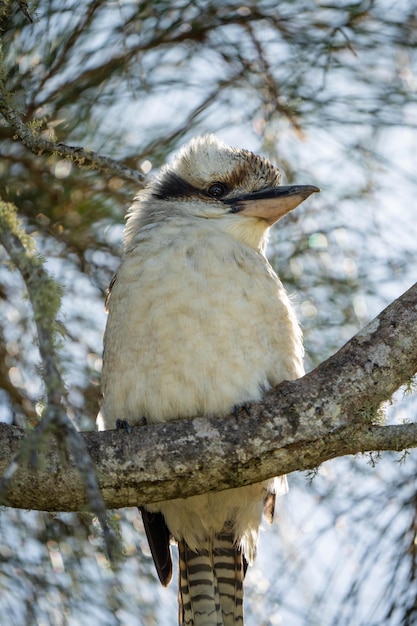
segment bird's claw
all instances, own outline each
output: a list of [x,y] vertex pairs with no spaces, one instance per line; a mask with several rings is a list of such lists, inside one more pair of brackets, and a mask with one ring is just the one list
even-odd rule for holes
[[131,433],[132,429],[127,420],[117,419],[116,422],[116,429],[119,430],[125,430],[129,433]]
[[235,418],[237,418],[240,411],[242,410],[247,414],[245,415],[250,415],[250,405],[246,402],[239,404],[235,404],[233,408],[233,414]]

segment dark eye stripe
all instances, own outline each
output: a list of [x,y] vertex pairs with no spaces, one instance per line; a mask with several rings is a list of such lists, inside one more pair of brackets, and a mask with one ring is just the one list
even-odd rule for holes
[[173,172],[167,172],[163,178],[155,184],[152,194],[155,199],[166,200],[180,198],[186,198],[200,196],[208,198],[216,198],[221,199],[227,193],[228,189],[224,183],[220,182],[214,182],[206,189],[200,189],[195,187],[180,176]]
[[183,198],[198,195],[205,193],[195,187],[173,172],[168,172],[156,185],[152,193],[153,197],[163,200],[178,198]]

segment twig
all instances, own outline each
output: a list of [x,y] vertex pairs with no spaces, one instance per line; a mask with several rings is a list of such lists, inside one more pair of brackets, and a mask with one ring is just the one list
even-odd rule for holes
[[69,159],[80,167],[113,175],[125,180],[134,182],[143,187],[145,179],[144,175],[140,172],[128,167],[113,159],[101,155],[95,152],[76,146],[70,146],[41,138],[36,131],[25,124],[9,102],[10,97],[3,91],[0,95],[0,111],[14,132],[16,137],[21,141],[23,145],[33,153],[39,156],[45,153]]

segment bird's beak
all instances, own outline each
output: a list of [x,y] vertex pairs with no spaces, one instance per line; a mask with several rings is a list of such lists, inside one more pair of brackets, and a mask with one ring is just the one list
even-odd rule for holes
[[271,225],[296,207],[314,192],[318,192],[321,190],[315,186],[309,185],[296,185],[294,186],[281,186],[268,188],[242,196],[223,201],[231,205],[231,213],[240,213],[241,215],[261,218]]

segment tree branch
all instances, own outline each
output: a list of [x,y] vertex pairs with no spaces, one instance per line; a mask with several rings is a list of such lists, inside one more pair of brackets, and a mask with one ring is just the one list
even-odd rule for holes
[[65,463],[67,451],[70,451],[83,478],[83,489],[87,496],[90,507],[97,516],[103,531],[109,555],[113,555],[117,542],[107,522],[105,506],[84,440],[67,416],[65,408],[66,389],[61,375],[57,347],[58,324],[56,318],[61,300],[61,289],[45,270],[42,259],[37,253],[32,240],[25,234],[17,217],[14,205],[5,203],[0,200],[0,242],[4,247],[14,265],[24,280],[32,307],[34,320],[37,330],[46,395],[46,404],[45,415],[35,430],[27,437],[26,446],[19,449],[13,460],[11,459],[0,483],[0,494],[8,492],[8,484],[15,472],[24,465],[28,467],[37,465],[37,456],[45,446],[45,439],[52,439],[57,446],[56,450],[61,458],[61,462]]
[[[381,426],[376,424],[380,403],[389,399],[397,388],[409,382],[417,370],[417,343],[414,338],[417,322],[417,283],[388,307],[333,356],[301,379],[283,383],[266,394],[262,402],[251,407],[250,416],[243,413],[225,418],[202,418],[134,428],[130,434],[125,431],[90,432],[83,435],[95,469],[106,505],[115,508],[228,488],[255,482],[290,471],[312,469],[329,458],[371,450],[398,450],[417,446],[417,423],[398,426]],[[51,510],[77,510],[87,505],[83,481],[73,461],[64,467],[55,444],[52,440],[36,470],[22,466],[13,473],[4,502],[13,507]],[[0,472],[6,471],[28,433],[15,427],[0,425]]]
[[128,181],[132,181],[143,187],[145,178],[141,172],[134,170],[111,158],[103,156],[91,150],[87,150],[81,147],[75,146],[70,146],[41,138],[36,130],[23,122],[17,113],[9,103],[9,97],[4,91],[0,83],[0,103],[0,112],[8,123],[21,143],[33,153],[38,156],[44,153],[65,158],[75,163],[80,167],[105,173],[108,175],[112,175]]

